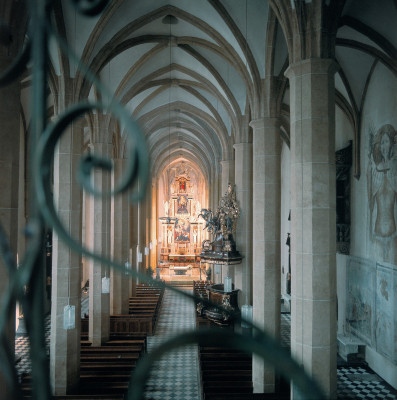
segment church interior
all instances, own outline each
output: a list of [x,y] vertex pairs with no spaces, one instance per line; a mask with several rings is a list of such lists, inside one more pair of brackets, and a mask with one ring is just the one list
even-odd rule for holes
[[[397,63],[397,0],[0,0],[0,247],[0,400],[32,398],[120,400],[138,398],[167,400],[276,399],[397,399]],[[145,359],[151,360],[149,380],[143,383]]]

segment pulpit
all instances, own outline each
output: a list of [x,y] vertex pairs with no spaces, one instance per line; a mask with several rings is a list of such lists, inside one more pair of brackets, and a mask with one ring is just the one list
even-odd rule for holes
[[232,323],[236,315],[241,314],[238,305],[238,293],[239,289],[234,289],[234,284],[231,291],[227,292],[224,291],[224,284],[215,284],[207,287],[208,299],[212,305],[208,306],[201,302],[197,303],[197,311],[200,315],[205,317],[220,326],[227,326]]

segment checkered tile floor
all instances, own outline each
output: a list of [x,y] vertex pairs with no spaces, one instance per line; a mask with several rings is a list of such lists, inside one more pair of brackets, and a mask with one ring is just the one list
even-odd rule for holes
[[[15,342],[15,356],[16,362],[17,372],[19,379],[23,376],[31,373],[31,364],[29,352],[29,340],[27,336],[17,334]],[[45,328],[46,344],[47,354],[49,354],[50,340],[50,314],[45,319]]]
[[[198,356],[197,347],[193,345],[184,347],[171,351],[154,364],[151,375],[146,387],[145,399],[158,400],[199,400],[199,377]],[[170,290],[166,289],[156,328],[155,333],[152,337],[148,337],[148,352],[154,351],[157,346],[167,340],[181,333],[195,329],[195,312],[194,305],[192,301]]]
[[[370,369],[362,363],[362,366],[352,366],[346,363],[346,365],[342,366],[338,366],[337,373],[337,399],[342,400],[358,399],[367,400],[379,400],[383,399],[392,400],[397,400],[397,391],[395,390]],[[283,347],[290,347],[290,328],[291,322],[289,313],[281,313],[281,343]]]
[[374,400],[389,399],[387,400],[397,399],[397,392],[383,381],[381,378],[368,368],[364,367],[338,367],[337,377],[338,381],[338,399],[351,399]]

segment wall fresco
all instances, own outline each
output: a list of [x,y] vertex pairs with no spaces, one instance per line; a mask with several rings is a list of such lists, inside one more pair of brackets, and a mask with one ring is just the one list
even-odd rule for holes
[[397,364],[397,267],[387,263],[377,263],[367,260],[355,257],[350,257],[347,266],[347,278],[346,329],[345,333],[357,336],[374,349],[395,364]]
[[376,266],[376,289],[375,300],[376,304],[375,329],[375,339],[377,352],[397,363],[394,338],[395,336],[395,325],[396,297],[394,279],[395,272],[392,266],[383,265],[379,263]]
[[375,265],[367,260],[354,257],[350,257],[347,267],[347,299],[346,322],[346,328],[348,332],[354,334],[366,342],[367,344],[372,345],[374,341],[374,331],[373,333],[375,302],[374,294],[375,272]]
[[397,233],[397,132],[391,124],[386,124],[382,126],[376,131],[372,123],[368,133],[369,142],[368,151],[367,180],[367,184],[368,202],[370,214],[369,224],[370,238],[375,247],[375,255],[386,262],[396,264],[397,255],[395,250]]

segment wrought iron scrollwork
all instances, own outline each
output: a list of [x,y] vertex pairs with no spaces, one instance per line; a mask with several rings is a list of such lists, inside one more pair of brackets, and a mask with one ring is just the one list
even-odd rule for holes
[[[30,218],[25,230],[29,245],[18,269],[4,231],[0,228],[0,242],[1,252],[9,277],[9,290],[3,294],[0,322],[1,343],[0,347],[1,363],[0,367],[9,384],[12,398],[21,398],[12,350],[7,335],[7,326],[12,309],[17,301],[22,304],[30,343],[32,367],[32,387],[33,397],[39,399],[50,399],[49,364],[45,345],[43,271],[41,255],[45,239],[45,226],[50,227],[72,250],[95,259],[144,282],[153,281],[146,275],[140,274],[132,269],[126,270],[124,264],[101,257],[82,246],[71,237],[61,222],[54,204],[50,186],[50,179],[55,146],[68,125],[82,115],[96,109],[107,109],[127,128],[128,136],[127,144],[130,157],[127,171],[115,189],[106,193],[100,193],[91,184],[90,175],[94,168],[111,169],[112,161],[92,155],[83,156],[79,168],[79,182],[83,188],[94,195],[109,196],[129,190],[139,178],[139,191],[132,192],[131,201],[137,201],[143,196],[148,175],[148,156],[143,136],[136,124],[122,107],[115,102],[105,105],[98,103],[82,103],[72,106],[61,115],[55,123],[47,125],[46,104],[48,49],[48,36],[54,35],[50,15],[52,0],[30,0],[31,22],[26,45],[9,69],[0,76],[0,85],[5,85],[18,77],[29,62],[33,61],[32,72],[33,78],[31,147],[32,199]],[[258,354],[275,366],[278,371],[292,380],[308,398],[318,399],[323,397],[319,388],[275,341],[263,331],[248,321],[244,322],[254,328],[255,334],[250,338],[228,331],[216,329],[186,333],[166,342],[141,360],[131,377],[129,399],[140,399],[143,393],[144,384],[153,362],[167,352],[179,347],[193,343],[232,346],[247,352]],[[73,0],[77,10],[87,15],[97,15],[109,4],[109,0]],[[102,85],[86,69],[88,79],[95,83],[99,91],[103,90]],[[194,296],[173,287],[168,288],[194,300]],[[205,306],[211,305],[205,298],[197,299]],[[57,36],[61,50],[67,51],[63,42]],[[231,313],[226,304],[221,310],[226,313]],[[225,225],[228,231],[233,228],[230,223]],[[31,289],[25,294],[24,289],[28,284]],[[157,286],[167,286],[156,281]],[[240,316],[236,316],[237,322],[242,320]]]

